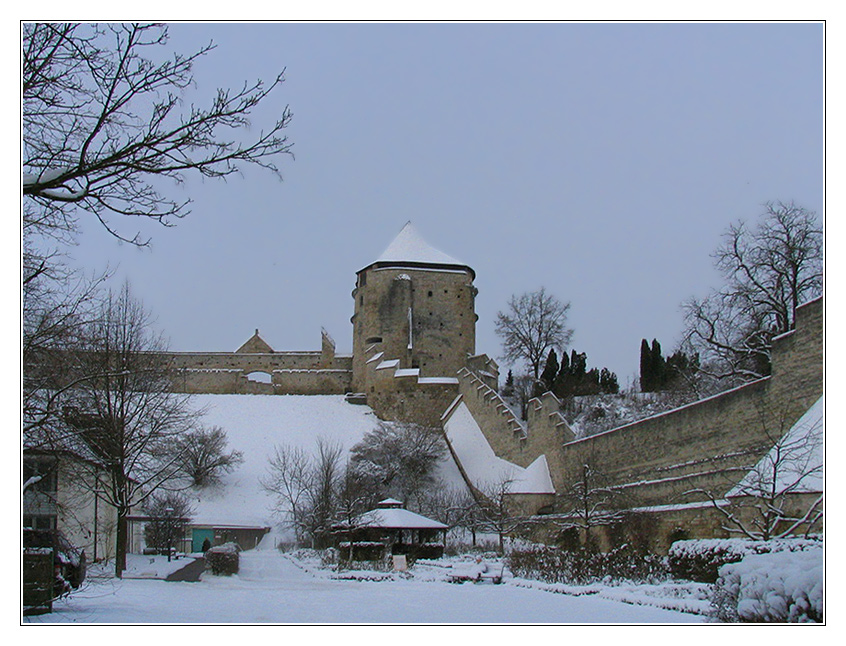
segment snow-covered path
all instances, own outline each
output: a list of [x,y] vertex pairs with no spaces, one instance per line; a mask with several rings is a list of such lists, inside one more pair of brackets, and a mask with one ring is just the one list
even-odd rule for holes
[[439,581],[400,580],[376,582],[343,581],[330,579],[304,571],[276,550],[245,552],[241,554],[241,570],[236,577],[205,576],[199,583],[168,582],[157,580],[93,580],[69,599],[55,604],[53,613],[27,619],[33,623],[338,623],[679,623],[702,623],[703,617],[649,607],[632,605],[589,596],[575,597],[508,585],[453,585]]

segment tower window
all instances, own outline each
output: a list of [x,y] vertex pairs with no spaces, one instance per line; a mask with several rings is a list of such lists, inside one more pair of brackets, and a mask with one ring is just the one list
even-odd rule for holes
[[433,292],[432,291],[428,291],[428,297],[432,297],[433,296]]

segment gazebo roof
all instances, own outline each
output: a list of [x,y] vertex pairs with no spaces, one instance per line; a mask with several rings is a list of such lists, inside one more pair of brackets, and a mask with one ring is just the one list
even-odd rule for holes
[[446,530],[447,526],[439,522],[399,507],[400,502],[392,499],[386,499],[378,504],[377,508],[360,515],[356,522],[356,527],[363,527],[389,529],[425,529]]

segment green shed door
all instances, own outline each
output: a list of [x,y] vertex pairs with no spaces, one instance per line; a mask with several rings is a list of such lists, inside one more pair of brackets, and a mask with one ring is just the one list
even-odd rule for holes
[[207,539],[213,544],[214,534],[214,529],[200,529],[196,528],[192,530],[192,552],[196,553],[201,552],[204,541]]

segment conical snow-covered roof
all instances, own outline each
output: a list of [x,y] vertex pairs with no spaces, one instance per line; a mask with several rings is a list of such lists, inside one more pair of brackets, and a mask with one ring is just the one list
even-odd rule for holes
[[419,266],[441,266],[470,268],[466,264],[433,247],[427,243],[409,220],[389,245],[370,266],[375,264]]

